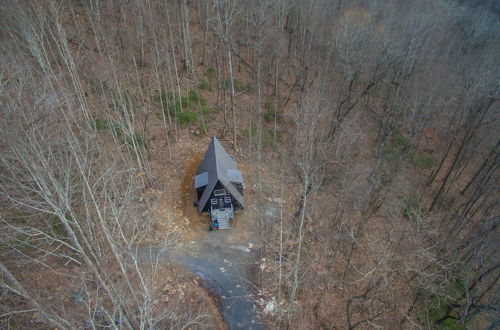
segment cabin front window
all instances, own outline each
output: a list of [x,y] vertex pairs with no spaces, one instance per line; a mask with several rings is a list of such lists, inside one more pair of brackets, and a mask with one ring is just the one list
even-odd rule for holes
[[226,194],[225,189],[218,189],[214,190],[214,196],[224,196]]

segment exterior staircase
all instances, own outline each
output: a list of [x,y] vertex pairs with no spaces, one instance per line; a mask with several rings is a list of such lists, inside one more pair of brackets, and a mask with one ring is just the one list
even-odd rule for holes
[[218,225],[218,229],[223,230],[229,229],[230,227],[230,219],[233,219],[234,215],[234,211],[233,206],[231,203],[230,208],[226,208],[216,209],[211,208],[211,217],[212,221],[217,221]]
[[218,229],[221,230],[229,229],[230,227],[229,218],[227,212],[218,212],[217,217],[218,225]]

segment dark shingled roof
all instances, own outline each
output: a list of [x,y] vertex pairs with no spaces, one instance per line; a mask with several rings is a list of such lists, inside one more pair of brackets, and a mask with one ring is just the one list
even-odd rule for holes
[[[243,197],[233,184],[231,182],[242,182],[241,173],[238,175],[237,165],[235,160],[226,152],[216,137],[213,137],[202,162],[198,169],[198,174],[195,178],[195,186],[201,187],[206,182],[206,187],[198,203],[198,212],[201,213],[209,198],[218,181],[224,186],[227,190],[240,204],[243,208],[244,204]],[[208,174],[208,180],[206,181],[204,172]]]

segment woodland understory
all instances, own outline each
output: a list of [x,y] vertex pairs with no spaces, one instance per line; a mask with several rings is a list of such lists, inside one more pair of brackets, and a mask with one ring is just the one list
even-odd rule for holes
[[[134,259],[134,248],[156,229],[157,215],[152,211],[158,200],[147,192],[165,189],[157,177],[183,168],[178,154],[191,144],[204,149],[209,136],[216,135],[248,170],[245,178],[254,192],[248,213],[254,211],[260,268],[255,284],[262,297],[276,308],[261,316],[268,329],[496,329],[500,327],[499,128],[500,18],[488,8],[450,0],[246,0],[139,0],[117,1],[80,0],[0,1],[0,328],[71,329],[199,329],[219,326],[210,321],[213,311],[181,295],[159,306],[155,286],[158,275],[158,259],[145,266]],[[157,244],[166,249],[175,243],[175,235],[166,235]],[[265,212],[271,202],[275,212]]]

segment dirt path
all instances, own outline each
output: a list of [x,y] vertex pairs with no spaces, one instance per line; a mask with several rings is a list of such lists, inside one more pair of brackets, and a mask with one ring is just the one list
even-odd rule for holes
[[247,246],[230,244],[227,237],[232,234],[227,231],[218,231],[212,233],[205,239],[196,243],[190,248],[174,250],[171,256],[171,260],[192,272],[205,281],[205,282],[218,297],[220,305],[220,312],[229,329],[263,329],[258,316],[258,309],[254,302],[254,295],[255,289],[253,283],[257,280],[251,276],[257,273],[253,253]]
[[165,263],[169,261],[198,276],[216,297],[221,315],[229,329],[264,329],[260,321],[258,308],[255,304],[255,288],[253,283],[257,280],[255,276],[257,272],[254,253],[251,248],[253,244],[246,241],[246,245],[235,244],[231,242],[237,240],[241,243],[241,238],[236,231],[233,236],[232,229],[228,231],[215,231],[201,239],[169,250],[160,252],[154,247],[137,248],[137,258],[141,261],[146,261],[160,253],[160,260]]

